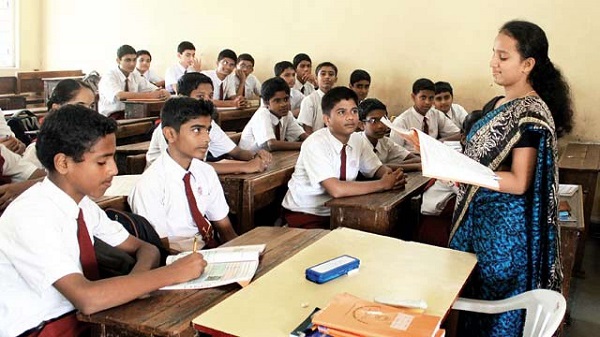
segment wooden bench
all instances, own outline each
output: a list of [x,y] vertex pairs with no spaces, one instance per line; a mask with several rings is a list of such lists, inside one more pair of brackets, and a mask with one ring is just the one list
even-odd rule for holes
[[147,118],[129,119],[117,120],[118,128],[116,132],[117,145],[122,145],[136,143],[150,140],[156,117],[145,117]]
[[148,99],[150,100],[128,100],[124,101],[125,107],[124,115],[126,119],[131,118],[135,118],[154,117],[159,118],[161,110],[164,105],[166,101],[162,100],[154,99],[155,100]]
[[27,105],[42,104],[45,102],[44,95],[44,85],[43,78],[52,78],[65,77],[84,76],[82,70],[61,70],[57,71],[20,71],[16,73],[16,94],[27,94]]
[[26,97],[23,95],[18,95],[16,89],[16,77],[12,76],[6,76],[4,77],[0,77],[0,109],[5,110],[18,109],[22,109],[26,107]]
[[257,109],[257,107],[251,107],[242,109],[222,108],[217,108],[215,120],[220,127],[225,131],[230,131],[241,132],[252,116]]
[[59,77],[54,77],[42,78],[42,79],[44,86],[44,102],[46,105],[54,89],[60,81],[67,79],[72,79],[79,80],[83,79],[83,75],[79,76]]

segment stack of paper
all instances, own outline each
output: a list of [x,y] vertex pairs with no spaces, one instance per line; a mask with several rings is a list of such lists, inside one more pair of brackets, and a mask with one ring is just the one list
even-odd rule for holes
[[559,184],[559,190],[558,192],[560,196],[564,196],[568,197],[572,196],[576,193],[578,189],[578,185],[564,184]]

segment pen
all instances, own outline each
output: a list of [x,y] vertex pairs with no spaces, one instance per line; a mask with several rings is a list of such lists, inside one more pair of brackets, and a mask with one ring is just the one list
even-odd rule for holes
[[197,249],[197,235],[194,235],[193,246],[193,253],[196,253]]

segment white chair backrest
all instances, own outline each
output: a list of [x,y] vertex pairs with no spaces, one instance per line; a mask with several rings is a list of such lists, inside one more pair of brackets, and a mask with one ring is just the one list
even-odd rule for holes
[[551,337],[558,328],[564,316],[566,309],[566,301],[562,294],[551,290],[541,289],[535,289],[507,299],[494,301],[477,300],[464,298],[458,298],[453,305],[453,309],[491,314],[495,314],[518,309],[526,309],[526,319],[523,334],[524,337]]

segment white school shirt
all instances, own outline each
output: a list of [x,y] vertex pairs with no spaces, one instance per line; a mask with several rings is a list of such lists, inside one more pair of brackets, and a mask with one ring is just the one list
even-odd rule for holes
[[281,139],[292,142],[298,140],[300,136],[306,132],[298,124],[290,110],[288,114],[280,119],[271,113],[269,109],[262,107],[257,110],[244,128],[238,146],[243,149],[251,151],[255,153],[261,149],[266,149],[266,143],[272,139],[276,139],[274,127],[281,122]]
[[[212,80],[213,84],[213,100],[224,100],[227,98],[227,94],[230,90],[231,86],[233,86],[233,82],[227,80],[227,76],[224,80],[219,79],[217,75],[216,70],[207,70],[200,72],[206,75]],[[220,96],[219,88],[222,82],[223,86],[223,97]]]
[[464,120],[468,114],[468,113],[465,109],[465,108],[458,104],[452,104],[450,110],[446,113],[442,112],[446,117],[450,118],[457,127],[462,130],[462,128]]
[[[144,216],[154,227],[161,238],[168,237],[192,237],[198,232],[198,228],[192,217],[185,191],[183,178],[188,171],[184,170],[165,150],[143,174],[129,195],[128,200],[133,212]],[[189,169],[192,175],[190,181],[199,211],[210,221],[219,221],[228,215],[229,210],[221,184],[215,171],[211,166],[197,159],[192,159]]]
[[5,136],[14,137],[14,133],[7,124],[7,122],[3,112],[2,113],[2,109],[0,109],[0,136],[7,137]]
[[113,246],[118,246],[128,238],[129,234],[120,223],[110,220],[95,202],[85,196],[78,204],[47,178],[28,189],[10,204],[0,219],[0,286],[3,292],[0,298],[0,336],[13,336],[18,335],[44,321],[58,317],[75,309],[73,305],[52,284],[67,275],[76,273],[81,274],[80,251],[77,236],[77,219],[80,208],[83,212],[87,228],[93,244],[95,236]]
[[[186,73],[186,68],[179,63],[178,63],[168,68],[165,74],[165,89],[169,91],[170,93],[174,94],[175,92],[173,85],[177,83],[180,78]],[[196,70],[190,66],[187,68],[187,72],[196,72]]]
[[36,142],[33,142],[27,146],[22,156],[23,160],[25,160],[33,164],[36,168],[40,169],[44,169],[43,165],[42,165],[37,156],[36,149]]
[[26,180],[36,171],[37,167],[29,161],[25,160],[19,155],[11,151],[2,144],[0,144],[0,153],[4,159],[4,163],[2,167],[2,176],[10,177],[12,182],[21,182]]
[[[295,83],[293,88],[297,89],[299,91],[305,96],[307,96],[311,94],[316,90],[314,86],[311,82],[308,82],[308,81],[303,84],[296,78],[295,79]],[[302,88],[304,87],[304,92],[302,92]]]
[[[260,97],[261,93],[261,84],[257,77],[252,74],[247,76],[245,83],[245,88],[244,97],[249,100],[255,96]],[[225,94],[226,98],[231,98],[236,96],[240,85],[240,80],[233,71],[231,74],[227,76],[225,80],[228,84],[225,86],[229,89]]]
[[[448,118],[440,111],[432,107],[425,115],[428,119],[429,135],[435,139],[447,137],[460,132],[460,129]],[[418,113],[413,106],[394,119],[393,124],[396,126],[409,130],[412,128],[422,130],[424,116]],[[392,131],[390,137],[396,143],[414,152],[414,146],[408,142],[396,132]]]
[[366,143],[375,152],[377,156],[384,165],[388,164],[397,165],[401,164],[411,153],[406,149],[393,141],[388,137],[384,137],[379,140],[374,148],[364,131],[360,133],[363,139]]
[[290,88],[290,108],[292,111],[300,108],[302,100],[303,100],[305,96],[297,89],[293,88]]
[[[330,208],[323,205],[332,198],[320,183],[325,180],[331,178],[339,178],[341,161],[340,155],[343,144],[331,134],[327,127],[312,134],[303,142],[294,172],[288,184],[288,190],[281,205],[287,209],[293,211],[313,214],[321,216],[330,216]],[[359,133],[353,133],[350,137],[346,151],[347,155],[346,181],[355,181],[359,171],[367,177],[373,177],[376,172],[382,164],[373,151],[371,147],[366,145]]]
[[125,104],[116,97],[117,93],[124,91],[126,78],[130,79],[128,85],[129,92],[149,92],[159,89],[155,85],[151,83],[146,79],[142,77],[137,73],[131,72],[127,78],[120,69],[116,67],[104,74],[99,83],[99,112],[108,117],[112,112],[121,111],[125,109]]
[[324,127],[323,114],[321,104],[322,99],[325,93],[319,89],[308,96],[307,96],[302,100],[300,110],[297,121],[301,124],[309,126],[313,128],[313,132],[318,130]]
[[[214,120],[211,123],[211,129],[209,135],[210,140],[208,150],[214,157],[219,157],[232,151],[236,145],[231,139],[220,127]],[[162,124],[159,125],[153,132],[147,153],[146,154],[146,168],[150,166],[168,147],[168,144],[162,133]]]
[[145,73],[141,73],[136,67],[133,71],[143,77],[153,84],[159,82],[163,80],[163,78],[161,77],[152,70],[153,69],[148,69]]

